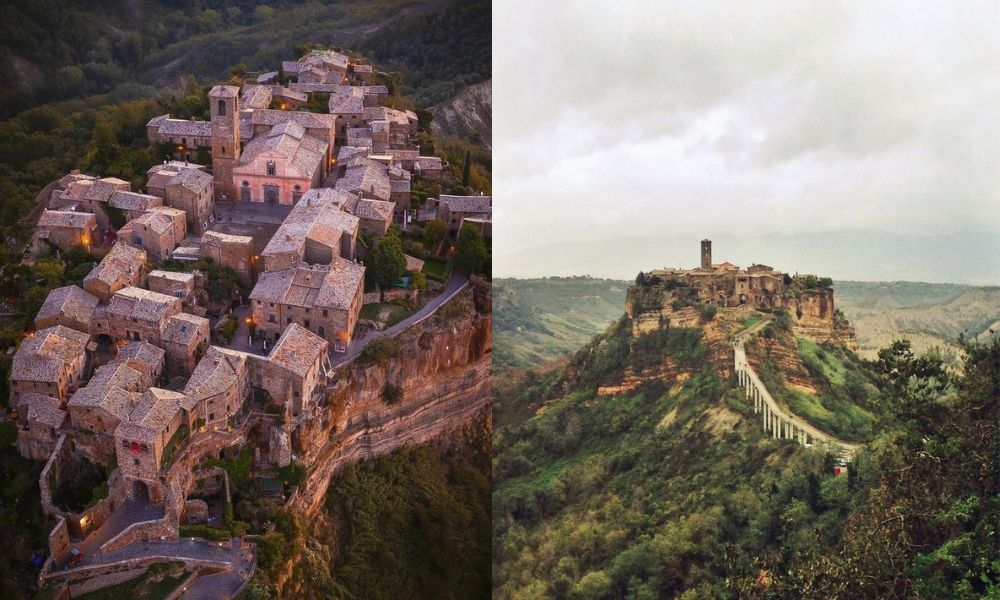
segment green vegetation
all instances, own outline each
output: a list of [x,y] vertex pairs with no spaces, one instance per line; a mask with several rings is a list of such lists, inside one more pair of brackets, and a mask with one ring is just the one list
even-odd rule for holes
[[571,355],[595,335],[621,316],[627,287],[627,282],[586,277],[567,278],[519,279],[497,279],[493,281],[494,322],[494,368],[499,370],[537,366],[558,358]]
[[123,598],[158,600],[166,597],[177,588],[189,575],[183,562],[175,561],[167,563],[158,563],[151,565],[145,573],[134,579],[85,594],[77,597],[86,600],[116,600]]
[[479,230],[475,226],[467,224],[461,227],[459,231],[456,246],[455,267],[467,274],[488,274],[491,260],[488,248]]
[[[441,456],[429,446],[400,449],[385,457],[350,466],[331,483],[327,504],[329,513],[340,522],[338,530],[347,540],[332,569],[332,580],[357,598],[388,599],[403,597],[438,598],[476,598],[488,596],[491,572],[489,562],[489,513],[490,481],[488,475],[486,440],[475,449],[452,450]],[[335,544],[331,534],[326,544]]]
[[230,529],[223,529],[206,525],[181,525],[179,528],[179,535],[183,538],[201,538],[216,541],[225,541],[230,539],[232,536]]
[[186,424],[181,424],[164,447],[161,459],[161,468],[166,469],[171,465],[171,461],[174,455],[184,442],[188,439],[190,432]]
[[450,275],[451,267],[451,262],[432,257],[427,257],[425,261],[423,272],[428,278],[440,282],[446,282]]
[[368,320],[379,321],[380,316],[383,312],[387,313],[384,323],[384,327],[390,327],[400,322],[413,315],[417,310],[394,302],[386,303],[374,303],[363,305],[360,314],[360,318]]
[[62,480],[58,486],[53,486],[50,477],[50,486],[52,490],[52,502],[57,506],[74,513],[79,513],[92,506],[105,497],[108,493],[107,476],[103,466],[96,465],[85,458],[75,458],[70,468],[65,468],[62,472]]
[[227,472],[231,485],[238,488],[246,486],[250,481],[250,469],[253,458],[253,453],[251,445],[247,444],[242,447],[239,453],[236,457],[224,460],[216,459],[212,459],[205,462],[205,467],[221,467]]
[[[841,428],[861,433],[870,441],[845,474],[834,476],[834,458],[785,440],[769,440],[734,380],[720,380],[694,334],[666,328],[632,339],[630,322],[623,318],[586,346],[566,366],[544,372],[501,372],[495,375],[494,500],[494,597],[606,598],[711,597],[836,598],[901,597],[980,598],[1000,594],[1000,562],[994,525],[1000,517],[1000,405],[994,400],[1000,385],[1000,337],[979,345],[959,340],[967,359],[959,377],[947,374],[940,354],[918,355],[904,342],[883,350],[876,361],[868,364],[842,349],[787,337],[786,312],[769,325],[770,336],[797,351],[820,392],[810,407],[848,419]],[[669,356],[691,376],[681,385],[648,380],[637,389],[612,398],[595,396],[597,386],[619,383],[626,368],[660,364]],[[783,377],[767,359],[762,369],[777,388]],[[498,309],[498,327],[506,312]]]
[[[789,408],[791,412],[824,431],[846,441],[863,442],[870,440],[874,432],[875,421],[871,401],[877,392],[872,378],[859,358],[842,348],[826,344],[820,345],[802,338],[794,338],[787,332],[772,334],[784,346],[796,350],[819,393],[814,394],[789,386],[786,375],[778,365],[776,357],[767,352],[763,355],[758,374],[775,399]],[[757,341],[753,340],[747,346],[750,353],[759,354]]]
[[382,391],[381,397],[383,402],[388,405],[393,405],[397,404],[402,400],[403,394],[403,390],[400,386],[396,386],[391,384],[386,384]]
[[212,302],[228,306],[229,304],[237,301],[240,297],[245,298],[249,296],[249,291],[241,282],[238,275],[232,268],[221,265],[206,257],[193,262],[170,259],[164,261],[159,265],[161,270],[190,273],[196,270],[205,273],[205,288]]
[[47,536],[55,522],[45,518],[40,509],[40,495],[38,479],[44,464],[40,461],[30,461],[22,458],[11,444],[16,437],[16,423],[7,421],[0,424],[0,482],[0,544],[5,550],[0,561],[0,597],[17,600],[30,598],[34,582],[34,572],[31,562],[33,553],[45,554],[48,547]]
[[380,286],[380,293],[384,298],[384,289],[397,283],[406,271],[406,261],[398,228],[392,226],[387,233],[377,241],[365,259],[365,277]]
[[363,364],[382,364],[395,357],[399,349],[399,342],[394,338],[384,337],[371,341],[364,347],[359,355],[358,360]]

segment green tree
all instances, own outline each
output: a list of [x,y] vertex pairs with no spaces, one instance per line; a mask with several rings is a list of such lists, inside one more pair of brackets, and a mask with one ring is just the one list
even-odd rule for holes
[[480,273],[484,272],[490,260],[489,251],[479,231],[475,226],[467,224],[460,229],[456,246],[455,264],[458,269],[467,274]]
[[395,284],[405,272],[406,262],[400,239],[394,232],[390,231],[376,242],[365,261],[366,271],[369,279],[380,286],[380,298],[384,298],[384,288]]
[[439,219],[435,219],[428,222],[424,227],[423,236],[429,248],[434,252],[436,252],[438,246],[445,235],[447,228],[445,223]]

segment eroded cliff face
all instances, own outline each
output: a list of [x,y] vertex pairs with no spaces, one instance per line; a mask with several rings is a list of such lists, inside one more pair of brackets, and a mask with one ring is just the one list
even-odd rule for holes
[[[382,455],[406,443],[422,443],[459,429],[482,413],[488,420],[491,395],[492,320],[490,314],[482,312],[483,302],[475,302],[472,288],[461,293],[429,319],[405,331],[397,337],[398,347],[390,358],[380,363],[366,364],[359,360],[343,367],[335,374],[336,383],[329,388],[326,406],[296,426],[292,436],[294,450],[307,468],[307,478],[294,504],[309,516],[321,509],[330,480],[339,468],[352,461]],[[387,385],[402,389],[401,400],[391,404],[385,400]]]

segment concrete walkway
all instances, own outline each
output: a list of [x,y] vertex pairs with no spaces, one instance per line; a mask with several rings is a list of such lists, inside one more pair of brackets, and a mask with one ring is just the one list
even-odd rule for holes
[[753,401],[754,414],[760,414],[764,430],[771,432],[774,438],[793,439],[804,445],[822,445],[833,450],[849,461],[862,446],[841,440],[830,435],[809,423],[804,419],[779,406],[749,363],[744,348],[744,343],[749,337],[762,329],[770,322],[772,317],[768,315],[765,319],[741,332],[735,336],[734,351],[734,370],[741,386],[745,388],[746,398]]
[[331,366],[335,368],[353,361],[358,356],[365,346],[375,340],[385,337],[394,337],[406,329],[422,321],[433,314],[440,307],[468,285],[468,277],[454,269],[444,290],[415,313],[406,319],[382,331],[370,331],[364,336],[353,339],[345,353],[330,352]]

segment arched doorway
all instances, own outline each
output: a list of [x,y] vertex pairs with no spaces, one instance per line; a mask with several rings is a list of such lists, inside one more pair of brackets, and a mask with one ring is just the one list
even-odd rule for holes
[[273,205],[278,203],[279,199],[279,187],[276,185],[272,185],[268,184],[263,186],[264,192],[265,201],[269,204]]
[[739,298],[739,302],[741,305],[746,303],[747,301],[746,295],[744,294],[740,294]]
[[133,497],[136,501],[145,502],[149,502],[149,489],[146,483],[142,481],[136,480],[133,484]]

